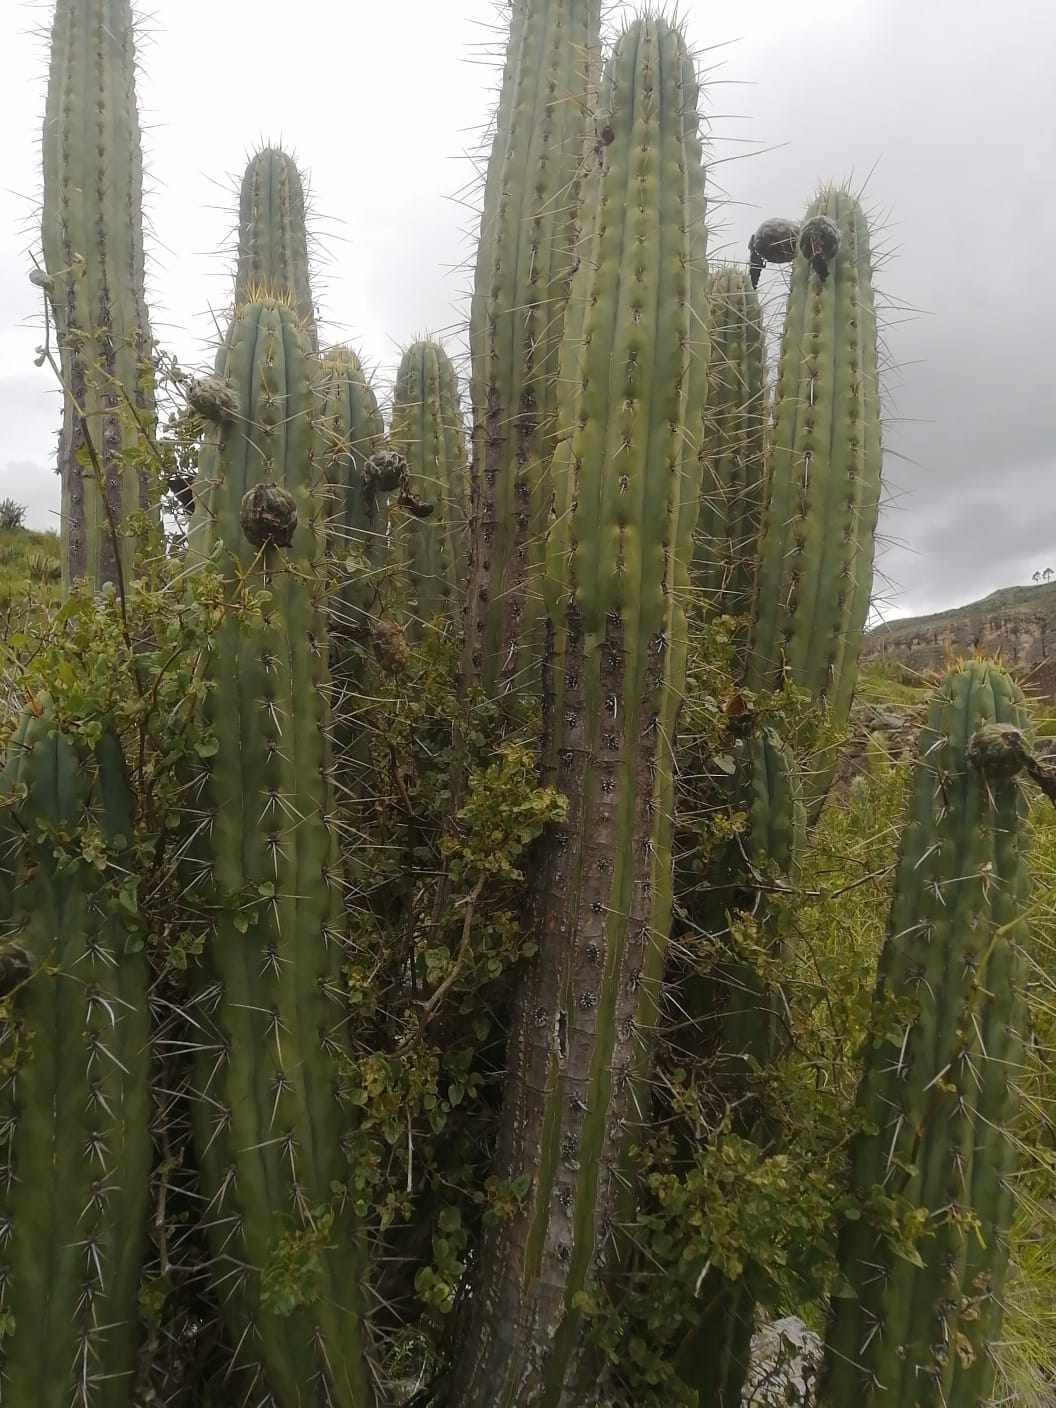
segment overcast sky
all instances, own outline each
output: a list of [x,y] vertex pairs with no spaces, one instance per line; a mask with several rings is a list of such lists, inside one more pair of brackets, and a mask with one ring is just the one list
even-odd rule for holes
[[[749,233],[766,215],[798,216],[821,178],[868,177],[866,201],[886,226],[878,241],[890,254],[878,278],[887,310],[888,493],[877,595],[885,615],[942,609],[1056,565],[1056,365],[1051,346],[1056,306],[1056,101],[1056,9],[1031,0],[683,0],[679,8],[711,74],[714,174],[729,199],[715,214],[712,254],[742,258]],[[386,379],[402,345],[417,334],[455,329],[462,318],[474,216],[457,198],[474,171],[466,158],[489,111],[497,73],[478,46],[493,45],[491,0],[299,0],[156,0],[141,48],[140,101],[147,138],[154,332],[189,365],[199,364],[229,301],[233,194],[246,156],[260,140],[283,140],[310,171],[322,268],[317,287],[330,339],[355,341]],[[32,366],[40,334],[39,294],[26,281],[34,235],[45,51],[36,29],[50,21],[51,5],[0,1],[0,444],[0,494],[28,503],[35,526],[53,524],[58,487],[51,466],[59,406],[47,371]],[[783,274],[766,273],[763,291],[779,312]]]

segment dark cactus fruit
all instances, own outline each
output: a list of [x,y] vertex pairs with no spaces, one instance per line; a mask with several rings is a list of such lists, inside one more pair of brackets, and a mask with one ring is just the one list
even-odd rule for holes
[[[119,895],[130,865],[132,802],[120,743],[106,732],[93,756],[82,756],[45,705],[40,715],[26,714],[10,744],[0,784],[4,942],[0,955],[3,995],[0,999],[0,1222],[4,1257],[0,1277],[0,1369],[3,1403],[49,1408],[126,1408],[131,1403],[139,1344],[139,1289],[145,1248],[151,1162],[147,974],[145,955],[126,927]],[[86,831],[99,826],[103,847],[93,861],[80,852]]]
[[49,78],[42,149],[44,180],[42,239],[48,295],[56,329],[65,396],[59,455],[63,575],[67,585],[83,580],[96,587],[128,581],[134,549],[126,520],[148,507],[149,487],[144,463],[155,424],[153,346],[145,297],[142,207],[143,168],[135,83],[135,47],[130,0],[57,0],[52,26]]
[[[844,1225],[838,1253],[842,1288],[832,1302],[821,1402],[833,1408],[924,1408],[939,1404],[978,1408],[990,1402],[994,1368],[990,1350],[1000,1337],[1016,1159],[1017,1072],[1023,1060],[1028,1021],[1025,997],[1025,909],[1029,888],[1024,798],[1017,774],[1025,759],[1023,697],[1005,673],[986,661],[974,661],[948,674],[932,705],[911,785],[892,910],[880,966],[858,1100],[857,1134],[851,1148],[851,1188],[858,1214]],[[895,1229],[919,1222],[919,1237],[909,1246],[892,1245]]]
[[790,263],[795,257],[800,230],[798,223],[779,218],[771,218],[763,222],[749,240],[749,275],[751,287],[756,288],[765,265]]

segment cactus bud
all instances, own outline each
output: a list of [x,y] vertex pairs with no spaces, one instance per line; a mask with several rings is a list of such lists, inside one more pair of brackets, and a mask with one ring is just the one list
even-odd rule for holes
[[252,487],[244,496],[241,503],[240,522],[247,539],[256,547],[290,547],[298,522],[297,504],[293,496],[276,484],[265,482]]

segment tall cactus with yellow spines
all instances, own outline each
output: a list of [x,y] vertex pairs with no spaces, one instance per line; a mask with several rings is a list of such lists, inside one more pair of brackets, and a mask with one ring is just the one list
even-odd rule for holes
[[[828,187],[811,204],[803,231],[819,219],[828,222],[839,243],[833,258],[824,264],[801,242],[793,267],[773,408],[762,529],[758,552],[747,684],[754,689],[775,689],[784,677],[824,702],[837,729],[847,721],[855,686],[863,631],[869,607],[881,486],[882,453],[877,334],[869,224],[857,200],[846,188]],[[824,759],[807,787],[815,804],[825,796],[832,773],[832,759]]]
[[746,275],[734,267],[714,269],[709,277],[707,305],[707,405],[701,446],[702,476],[700,513],[696,530],[692,585],[702,593],[707,609],[737,616],[747,613],[751,602],[764,484],[764,451],[766,432],[766,346],[758,298]]
[[[280,1408],[320,1401],[358,1408],[373,1398],[363,1348],[364,1244],[347,1195],[339,1069],[346,1044],[341,988],[343,913],[327,738],[329,678],[323,571],[327,522],[312,422],[317,410],[311,358],[298,320],[288,302],[272,299],[238,308],[222,356],[222,374],[237,399],[238,415],[215,428],[203,450],[196,517],[189,534],[193,554],[210,558],[223,575],[228,607],[212,652],[208,717],[217,745],[206,777],[208,902],[216,908],[192,1015],[198,1029],[196,1140],[214,1269],[238,1365],[256,1369]],[[282,1294],[284,1265],[300,1248],[309,1268],[293,1297]]]
[[235,299],[236,307],[250,301],[260,289],[288,296],[311,348],[317,347],[316,315],[310,277],[305,189],[302,176],[294,160],[280,148],[268,146],[255,153],[247,165],[240,188]]
[[467,674],[493,694],[515,685],[534,687],[533,653],[541,649],[543,539],[550,496],[548,466],[558,429],[557,376],[565,308],[578,255],[580,186],[596,136],[592,119],[600,52],[600,0],[513,0],[505,68],[486,183],[470,323],[473,432],[473,557],[466,626]]
[[398,370],[390,426],[390,445],[407,460],[407,484],[413,509],[403,511],[396,529],[400,556],[407,563],[412,601],[405,604],[413,630],[440,615],[450,615],[463,598],[465,585],[468,496],[466,451],[457,375],[443,347],[432,341],[419,341],[405,351]]
[[[838,1256],[847,1292],[833,1299],[821,1401],[833,1408],[916,1408],[939,1403],[975,1408],[989,1400],[993,1379],[991,1348],[1000,1335],[1016,1153],[1010,1129],[1027,1032],[1023,910],[1028,891],[1024,796],[1017,776],[1023,761],[1024,701],[1009,677],[996,667],[978,660],[950,673],[934,699],[909,791],[908,812],[857,1103],[866,1130],[856,1136],[851,1149],[851,1187],[861,1215],[845,1224]],[[890,1244],[892,1223],[919,1210],[924,1216],[917,1244],[899,1256]]]
[[128,581],[133,548],[126,519],[148,507],[149,490],[143,461],[155,423],[153,349],[145,297],[142,204],[143,170],[139,121],[135,95],[135,42],[130,0],[58,0],[54,11],[43,143],[44,188],[42,237],[45,274],[36,277],[46,287],[56,330],[64,393],[59,465],[62,484],[62,562],[65,583],[85,581],[95,588]]
[[551,472],[567,482],[568,511],[552,527],[546,587],[551,643],[545,696],[558,784],[569,797],[569,823],[553,840],[543,867],[538,905],[539,956],[520,994],[511,1041],[501,1147],[504,1174],[529,1186],[525,1207],[492,1239],[480,1288],[481,1323],[459,1387],[465,1403],[563,1405],[577,1401],[574,1382],[584,1369],[583,1326],[576,1299],[603,1275],[621,1198],[627,1132],[646,1116],[649,1043],[671,909],[672,741],[681,701],[687,648],[685,615],[692,523],[686,506],[698,496],[685,447],[693,353],[693,308],[707,272],[694,263],[695,229],[705,214],[696,73],[680,31],[660,17],[632,23],[616,45],[606,82],[604,124],[609,136],[588,203],[593,223],[574,291],[584,310],[576,379],[562,390],[561,419],[575,430],[559,447]]
[[[1,860],[9,896],[3,938],[5,976],[0,1006],[0,1237],[3,1249],[0,1276],[0,1402],[44,1408],[126,1408],[132,1399],[139,1344],[139,1290],[145,1251],[150,1165],[149,1023],[146,958],[120,917],[119,891],[125,880],[132,827],[132,801],[120,744],[109,731],[86,758],[59,726],[48,703],[24,715],[9,746],[0,788],[6,842]],[[98,827],[95,864],[83,847],[83,836]]]

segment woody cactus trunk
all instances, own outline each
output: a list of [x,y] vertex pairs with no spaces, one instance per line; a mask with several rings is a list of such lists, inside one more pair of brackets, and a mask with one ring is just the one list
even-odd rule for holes
[[[682,1192],[709,1154],[738,1149],[778,1163],[792,1133],[756,1090],[777,1062],[806,803],[816,820],[853,695],[869,597],[881,469],[879,378],[869,225],[849,190],[825,186],[800,224],[768,219],[752,239],[750,270],[709,270],[699,75],[680,27],[650,12],[630,23],[603,60],[599,0],[513,0],[472,288],[469,466],[456,373],[441,345],[427,338],[403,356],[387,435],[375,387],[350,348],[319,349],[301,171],[276,147],[253,156],[241,187],[234,311],[212,375],[186,386],[197,466],[191,520],[162,553],[132,555],[155,439],[150,331],[144,300],[133,21],[127,0],[56,0],[45,134],[44,271],[64,390],[63,549],[65,581],[122,590],[79,593],[10,697],[0,810],[0,1397],[5,1408],[268,1405],[272,1408],[597,1408],[597,1404],[740,1408],[758,1283],[683,1247],[708,1235],[694,1211],[654,1241],[658,1168]],[[1009,1222],[1015,1075],[1025,1034],[1021,954],[1026,893],[1020,772],[1047,779],[1030,754],[1016,690],[996,667],[976,662],[952,674],[935,704],[915,776],[858,1105],[822,1396],[828,1408],[984,1408],[999,1330]],[[792,266],[778,376],[769,392],[757,283],[767,262]],[[82,643],[92,622],[124,659],[133,694],[91,712],[88,681],[108,670]],[[708,1119],[666,1063],[677,1046],[709,1089]],[[696,687],[724,630],[735,658],[714,695]],[[144,1358],[170,1356],[164,1395]],[[176,1149],[150,1097],[182,1131]]]

